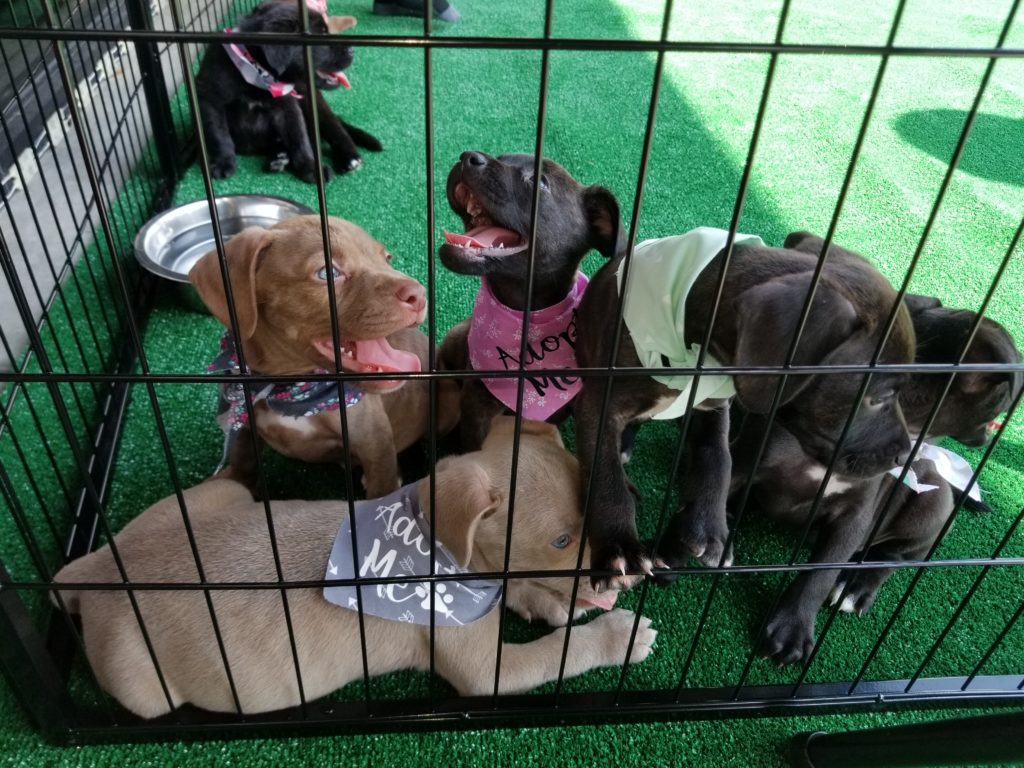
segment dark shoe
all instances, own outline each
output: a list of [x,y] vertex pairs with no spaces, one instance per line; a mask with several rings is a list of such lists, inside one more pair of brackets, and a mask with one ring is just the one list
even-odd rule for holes
[[[424,0],[375,0],[373,4],[373,13],[378,15],[422,17]],[[460,19],[460,15],[456,8],[446,0],[433,0],[433,11],[436,18],[448,22],[455,22]]]

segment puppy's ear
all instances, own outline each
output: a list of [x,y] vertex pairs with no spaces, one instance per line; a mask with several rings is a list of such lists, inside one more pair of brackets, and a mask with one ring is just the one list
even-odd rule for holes
[[904,297],[904,303],[912,316],[922,311],[942,307],[941,301],[938,298],[924,295],[912,294],[907,293]]
[[783,247],[787,249],[797,250],[803,252],[815,255],[819,254],[824,243],[823,239],[818,236],[806,231],[799,231],[788,234],[784,242]]
[[[244,339],[250,338],[255,331],[258,318],[256,290],[256,272],[260,256],[272,241],[271,233],[259,227],[250,227],[231,238],[224,246],[227,271],[239,327],[238,331]],[[227,327],[232,328],[226,291],[222,277],[217,250],[212,250],[206,254],[194,265],[189,274],[189,280],[213,315]]]
[[[273,74],[281,77],[291,66],[301,66],[301,49],[295,46],[275,45],[264,45],[259,48],[267,65]],[[298,30],[280,30],[285,33]]]
[[[780,366],[784,364],[795,333],[810,282],[807,274],[778,278],[745,291],[736,299],[734,310],[736,320],[736,343],[735,366]],[[793,365],[813,365],[818,363],[852,334],[859,324],[855,309],[850,301],[826,283],[821,283],[817,290],[793,360]],[[733,382],[741,404],[751,412],[764,413],[769,411],[780,377],[760,375],[736,375]],[[781,403],[789,402],[810,383],[811,376],[791,376],[782,394]]]
[[605,257],[609,259],[626,249],[626,237],[621,219],[619,206],[615,197],[608,189],[598,185],[593,185],[584,189],[584,205],[589,223],[591,235],[591,245]]
[[437,539],[442,542],[463,569],[469,564],[478,527],[481,521],[495,512],[501,504],[501,495],[493,488],[488,473],[482,466],[469,456],[447,457],[437,464],[435,472],[435,489],[436,511],[430,508],[430,495],[429,478],[421,481],[419,489],[421,500],[435,528]]
[[336,34],[356,26],[357,22],[356,18],[352,16],[328,16],[328,31],[332,34]]

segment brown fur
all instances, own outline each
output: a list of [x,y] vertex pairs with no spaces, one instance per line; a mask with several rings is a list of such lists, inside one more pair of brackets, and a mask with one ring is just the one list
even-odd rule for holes
[[[575,569],[583,528],[576,460],[565,450],[554,426],[523,422],[509,568],[513,571]],[[500,418],[479,452],[442,460],[436,470],[436,534],[457,559],[480,571],[501,570],[505,551],[513,420]],[[254,714],[300,703],[280,591],[274,588],[241,591],[215,590],[210,593],[243,711]],[[218,712],[236,710],[202,592],[139,590],[134,594],[175,707],[187,703]],[[81,615],[86,654],[102,686],[133,713],[152,718],[170,711],[126,592],[62,589],[61,596],[71,611]],[[216,477],[184,493],[204,571],[209,582],[277,582],[263,506],[239,483]],[[326,602],[319,588],[288,590],[288,599],[306,698],[318,698],[362,676],[358,614]],[[170,496],[131,521],[114,539],[131,581],[197,584],[198,575],[175,496]],[[285,580],[318,580],[324,578],[327,557],[348,505],[335,501],[273,501],[272,513]],[[493,687],[500,615],[497,609],[476,622],[460,628],[436,628],[435,669],[463,695],[488,695]],[[569,677],[599,666],[623,664],[636,616],[618,608],[572,630],[564,675]],[[406,668],[429,670],[429,627],[365,617],[368,672],[375,675]],[[500,693],[525,691],[557,677],[565,635],[564,628],[527,644],[502,644]],[[567,621],[573,578],[510,581],[509,605],[521,613],[544,614],[556,623]],[[121,582],[108,545],[64,567],[55,578],[58,583]],[[641,617],[629,662],[641,661],[649,654],[657,632]],[[596,597],[585,578],[579,582],[578,598]],[[568,534],[571,544],[560,549],[551,544]],[[420,498],[429,499],[428,480],[423,480]]]
[[[288,219],[270,229],[246,228],[225,245],[225,258],[245,362],[254,373],[299,375],[321,368],[333,371],[336,363],[314,348],[313,341],[332,338],[329,296],[325,281],[316,277],[325,266],[320,217],[305,216]],[[416,327],[422,320],[427,306],[421,284],[391,267],[386,248],[353,223],[331,216],[329,229],[332,260],[343,276],[334,283],[339,336],[342,342],[386,337],[393,347],[418,355],[422,369],[427,370],[428,340]],[[356,381],[366,394],[359,404],[347,409],[351,456],[364,470],[364,486],[371,497],[384,495],[400,486],[396,454],[422,438],[428,431],[428,385],[426,381],[392,382],[376,378]],[[256,404],[256,424],[259,435],[281,454],[311,462],[342,462],[345,456],[340,414],[334,411],[299,419],[277,415],[262,402]],[[231,319],[217,251],[202,256],[188,277],[214,315],[229,328]],[[458,393],[451,382],[438,382],[438,431],[443,435],[458,421]],[[254,488],[250,437],[239,435],[230,459],[230,476]]]

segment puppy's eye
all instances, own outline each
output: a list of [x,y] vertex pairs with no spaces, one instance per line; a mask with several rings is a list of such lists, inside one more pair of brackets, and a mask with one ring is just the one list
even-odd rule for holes
[[569,546],[573,538],[568,534],[563,534],[551,542],[551,545],[557,549],[564,549]]
[[[541,174],[540,186],[543,191],[548,191],[549,187],[549,183],[547,175]],[[533,185],[534,181],[534,176],[531,174],[525,177],[528,184]]]
[[[319,269],[315,274],[316,278],[325,282],[328,280],[328,269],[326,266]],[[342,278],[344,275],[336,265],[332,265],[331,270],[332,280],[336,281]]]
[[393,254],[389,252],[385,252],[385,258],[388,263],[392,262],[394,258]]

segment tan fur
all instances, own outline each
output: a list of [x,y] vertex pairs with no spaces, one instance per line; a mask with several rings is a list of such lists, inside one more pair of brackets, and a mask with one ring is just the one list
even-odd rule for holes
[[[325,266],[320,217],[302,215],[282,222],[270,229],[247,228],[225,245],[225,258],[244,359],[251,370],[264,374],[300,375],[321,368],[334,371],[335,362],[313,347],[313,341],[332,338],[328,285],[316,276]],[[387,338],[392,347],[417,354],[423,371],[428,365],[428,339],[415,327],[423,320],[425,305],[400,300],[399,291],[423,291],[418,282],[389,266],[386,248],[353,223],[331,216],[329,231],[332,260],[343,277],[335,282],[336,306],[340,338],[345,341]],[[347,410],[351,456],[364,470],[364,484],[370,497],[385,495],[400,486],[396,454],[422,438],[428,430],[428,382],[411,380],[398,387],[369,379],[357,382],[366,393],[361,403]],[[261,403],[256,406],[256,430],[279,453],[310,462],[341,462],[345,458],[340,414],[336,411],[299,419],[280,416]],[[188,277],[213,314],[226,326],[232,326],[218,252],[210,251],[197,262]],[[448,432],[458,420],[458,392],[453,382],[438,381],[438,434]],[[254,469],[244,457],[249,450],[247,435],[239,435],[228,475],[252,487]]]
[[[550,425],[523,423],[512,534],[510,570],[574,570],[582,531],[577,465]],[[436,468],[436,534],[457,559],[469,561],[475,570],[500,570],[504,565],[513,421],[501,416],[479,452],[443,460]],[[296,705],[300,701],[279,589],[215,590],[210,592],[243,712],[256,713]],[[175,706],[188,703],[214,711],[236,711],[202,591],[135,591],[141,614]],[[170,711],[125,591],[64,590],[60,594],[70,609],[81,614],[86,654],[102,686],[130,710],[146,718]],[[277,583],[263,507],[237,482],[216,477],[184,493],[207,581]],[[358,614],[326,602],[319,588],[287,590],[306,699],[316,699],[362,676]],[[130,579],[137,583],[199,582],[176,498],[172,496],[151,507],[115,536],[116,545]],[[282,501],[270,505],[285,580],[322,580],[332,543],[348,507],[343,501]],[[490,694],[494,681],[499,615],[497,609],[476,622],[460,628],[436,628],[435,669],[463,695]],[[599,666],[623,664],[636,615],[617,608],[572,631],[564,673],[568,678]],[[364,618],[370,675],[408,668],[429,670],[429,627]],[[557,678],[566,629],[525,644],[503,644],[499,691],[505,693],[521,692]],[[573,578],[510,582],[510,601],[567,621]],[[64,567],[55,578],[58,583],[121,582],[108,545]],[[628,662],[642,661],[650,652],[656,633],[642,616]],[[596,597],[585,576],[579,581],[579,599]],[[551,545],[567,534],[572,544],[562,550]],[[421,499],[429,500],[428,480],[420,486]]]

